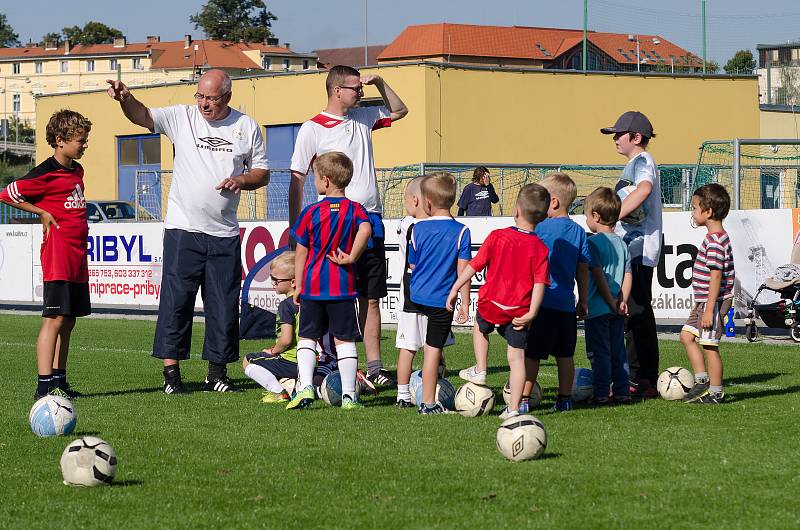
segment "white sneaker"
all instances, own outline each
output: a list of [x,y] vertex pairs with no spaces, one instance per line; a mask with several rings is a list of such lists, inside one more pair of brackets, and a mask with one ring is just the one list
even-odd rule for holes
[[500,419],[504,421],[510,418],[516,417],[520,415],[519,411],[517,410],[510,410],[506,407],[500,415]]
[[465,380],[473,383],[479,385],[486,386],[486,371],[478,371],[476,365],[475,365],[465,369],[462,369],[459,373],[459,377]]

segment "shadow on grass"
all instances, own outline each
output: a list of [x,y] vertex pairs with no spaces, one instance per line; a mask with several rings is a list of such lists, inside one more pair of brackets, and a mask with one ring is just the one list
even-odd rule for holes
[[128,479],[130,480],[119,481],[115,481],[111,483],[111,487],[121,487],[140,486],[144,484],[142,480]]
[[544,460],[555,459],[560,457],[563,456],[562,453],[553,453],[545,451],[537,460]]
[[796,386],[782,387],[771,389],[766,389],[749,392],[742,392],[737,389],[736,394],[726,394],[726,402],[731,403],[746,400],[781,395],[792,394],[800,392],[800,386],[794,385]]
[[74,431],[69,435],[74,436],[82,437],[89,436],[98,436],[102,433],[95,431]]
[[770,373],[751,374],[751,375],[729,378],[724,382],[727,384],[731,384],[736,385],[736,384],[759,383],[765,382],[789,374],[783,373],[770,372]]

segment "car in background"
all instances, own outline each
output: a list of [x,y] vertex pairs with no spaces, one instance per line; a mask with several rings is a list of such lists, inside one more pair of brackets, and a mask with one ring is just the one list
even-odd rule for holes
[[85,202],[88,223],[109,222],[122,222],[153,221],[157,220],[152,214],[143,208],[139,207],[138,212],[135,205],[127,201],[113,200],[90,200]]

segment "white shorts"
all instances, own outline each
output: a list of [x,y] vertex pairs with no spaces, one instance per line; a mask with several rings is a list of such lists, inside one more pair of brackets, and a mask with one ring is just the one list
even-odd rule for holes
[[[398,317],[396,340],[395,347],[408,350],[415,352],[424,347],[427,330],[428,318],[424,315],[417,313],[408,313],[400,310]],[[455,344],[454,336],[451,331],[444,346],[449,346]]]

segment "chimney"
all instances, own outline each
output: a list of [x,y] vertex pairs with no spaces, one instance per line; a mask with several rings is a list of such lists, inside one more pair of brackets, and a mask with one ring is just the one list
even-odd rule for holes
[[160,41],[160,36],[149,35],[148,37],[147,35],[147,44],[152,44],[159,43]]
[[113,40],[113,47],[118,48],[122,48],[126,46],[126,38],[127,37],[124,36],[120,37],[115,37]]
[[289,42],[285,42],[283,45],[286,49],[290,49],[290,44]]
[[192,38],[190,34],[186,34],[185,36],[184,34],[184,49],[189,49],[189,48],[192,43]]
[[70,51],[70,41],[69,39],[65,39],[64,44],[65,51],[64,53],[65,55],[69,55]]
[[45,50],[53,50],[57,49],[58,45],[58,41],[53,40],[49,40],[44,43]]
[[279,39],[274,37],[268,37],[266,40],[265,44],[271,46],[278,46],[279,44]]

